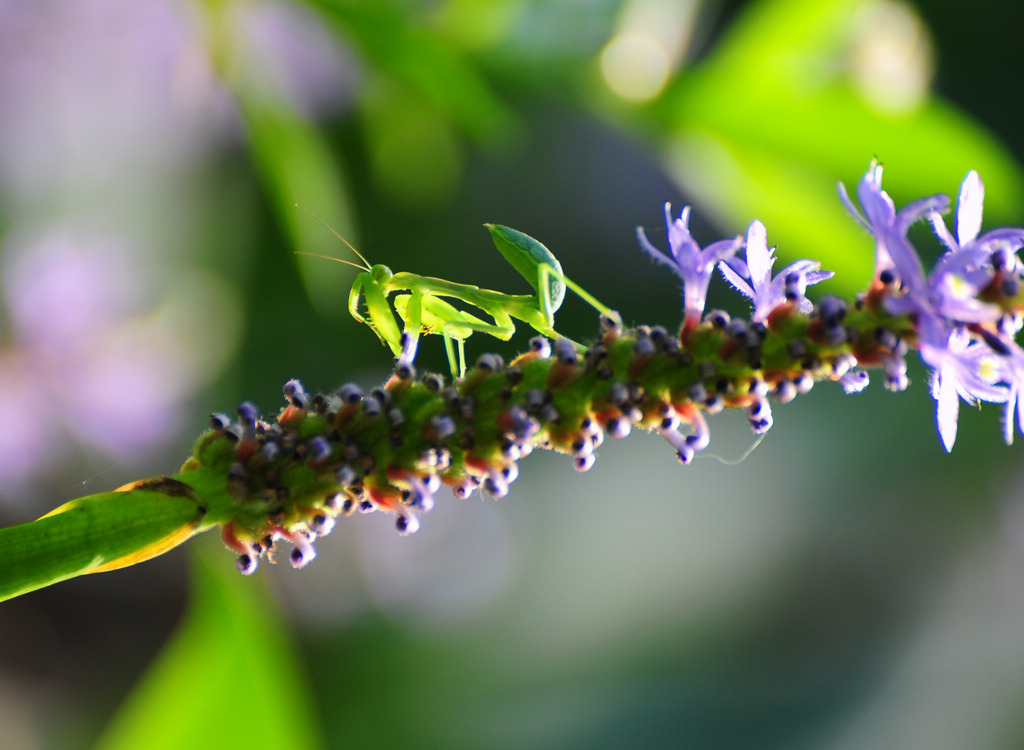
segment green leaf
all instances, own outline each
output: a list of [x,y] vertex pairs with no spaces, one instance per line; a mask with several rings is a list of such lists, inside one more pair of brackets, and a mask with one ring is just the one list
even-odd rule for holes
[[183,542],[199,530],[207,510],[206,505],[189,486],[170,478],[161,478],[134,483],[121,491],[101,493],[73,500],[36,521],[0,530],[0,601],[83,574],[112,570],[134,564],[163,553]]
[[[231,87],[244,123],[253,160],[268,195],[271,208],[289,241],[292,251],[331,256],[347,252],[332,234],[296,206],[301,206],[335,229],[337,233],[354,241],[354,221],[341,167],[311,117],[297,111],[287,91],[275,83],[276,77],[259,54],[254,53],[232,16],[230,5],[216,0],[207,0],[198,6],[207,49],[223,80]],[[345,294],[338,294],[351,283],[352,272],[346,265],[318,260],[316,264],[298,263],[311,298],[320,309],[340,316],[344,311]]]
[[300,668],[298,653],[265,587],[255,578],[242,578],[224,559],[223,548],[212,538],[192,546],[194,566],[192,605],[181,626],[109,726],[95,750],[179,750],[183,748],[323,748],[319,719],[312,708],[313,702]]
[[431,17],[406,3],[392,0],[308,0],[309,4],[320,10],[328,21],[336,25],[339,33],[355,45],[372,68],[413,91],[439,113],[478,142],[485,143],[509,130],[514,123],[513,113],[494,93],[473,62],[458,51],[457,41],[432,25]]
[[886,166],[884,186],[898,205],[941,191],[954,196],[967,170],[976,168],[987,185],[986,221],[990,224],[1017,214],[1016,198],[1024,191],[1024,176],[1008,150],[980,125],[950,105],[930,95],[906,111],[887,111],[868,99],[854,81],[852,44],[859,14],[867,7],[863,0],[774,0],[750,5],[706,60],[694,69],[683,71],[650,113],[660,125],[668,171],[728,227],[741,232],[756,215],[769,227],[769,242],[780,242],[780,257],[811,257],[822,260],[826,268],[840,272],[834,283],[858,287],[870,273],[873,257],[872,241],[849,219],[836,197],[836,175],[852,190],[874,157]]
[[[312,213],[341,236],[355,242],[355,224],[339,163],[317,130],[278,99],[244,89],[237,92],[249,133],[250,147],[278,221],[284,228],[293,251],[334,257],[350,252],[334,235],[306,212]],[[302,259],[316,262],[299,263],[307,290],[319,309],[336,314],[343,314],[353,271],[343,263],[331,263],[321,259]]]

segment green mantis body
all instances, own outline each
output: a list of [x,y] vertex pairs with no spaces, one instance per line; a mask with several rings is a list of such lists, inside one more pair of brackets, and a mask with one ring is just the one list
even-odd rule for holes
[[[567,286],[600,313],[618,322],[619,316],[565,276],[557,259],[543,244],[525,234],[501,225],[487,224],[488,229],[498,250],[535,290],[533,295],[512,295],[446,280],[404,272],[394,273],[385,265],[368,266],[355,280],[349,298],[349,311],[355,319],[368,325],[398,358],[412,360],[420,333],[438,334],[445,337],[446,350],[453,378],[465,373],[464,341],[474,332],[482,332],[503,340],[509,340],[515,331],[514,319],[525,323],[549,338],[559,337],[554,328],[554,314],[562,304]],[[453,300],[475,308],[488,317],[489,321],[456,307],[446,300]],[[392,293],[395,311],[404,322],[404,332],[400,331],[387,299]]]

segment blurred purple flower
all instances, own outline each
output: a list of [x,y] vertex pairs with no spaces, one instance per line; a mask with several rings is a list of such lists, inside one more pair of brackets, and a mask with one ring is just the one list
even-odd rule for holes
[[[183,401],[208,374],[213,358],[197,357],[191,348],[205,346],[206,336],[181,329],[180,321],[168,320],[160,290],[153,290],[133,249],[106,240],[85,242],[54,232],[48,234],[8,237],[4,246],[3,289],[8,310],[8,344],[0,355],[0,407],[17,428],[0,437],[0,488],[8,495],[12,485],[27,481],[62,459],[71,450],[72,438],[117,458],[137,457],[172,436],[181,423]],[[231,326],[231,316],[220,315],[215,302],[205,310],[211,331]]]
[[262,79],[297,112],[309,117],[331,111],[347,104],[359,82],[358,62],[319,21],[317,17],[301,4],[265,0],[236,5],[237,25],[244,43],[244,56],[258,69],[253,79]]
[[170,167],[203,148],[231,119],[229,102],[214,76],[199,39],[197,24],[187,5],[169,0],[77,0],[73,3],[43,0],[31,3],[3,3],[0,7],[0,110],[5,113],[0,125],[0,174],[9,187],[28,193],[49,191],[58,180],[66,186],[69,179],[96,178],[160,164]]
[[204,36],[205,6],[174,0],[36,0],[30,3],[0,2],[0,140],[0,183],[18,194],[50,194],[58,184],[62,188],[156,168],[175,169],[201,155],[218,142],[241,135],[235,101],[218,76],[213,57],[224,62],[223,50],[208,49],[207,44],[221,44],[242,56],[231,61],[232,82],[265,82],[306,115],[321,111],[352,89],[352,63],[342,57],[335,39],[323,31],[313,14],[296,5],[268,1],[240,4],[222,17],[218,35]]

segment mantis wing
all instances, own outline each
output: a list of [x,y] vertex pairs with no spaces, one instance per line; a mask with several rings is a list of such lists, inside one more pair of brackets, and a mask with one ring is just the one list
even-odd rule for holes
[[503,225],[486,224],[496,247],[505,258],[530,284],[540,296],[538,285],[540,277],[540,267],[547,264],[553,272],[547,277],[550,312],[553,313],[559,309],[564,299],[566,289],[561,265],[555,257],[543,244],[526,234]]

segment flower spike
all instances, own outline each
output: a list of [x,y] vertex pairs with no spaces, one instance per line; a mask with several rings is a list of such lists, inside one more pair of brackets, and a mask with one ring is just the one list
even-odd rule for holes
[[[579,472],[593,469],[606,434],[621,440],[639,429],[660,433],[683,465],[696,460],[711,441],[708,417],[726,409],[743,410],[754,434],[762,436],[775,419],[770,399],[785,405],[820,381],[831,380],[851,394],[868,386],[870,368],[881,368],[886,388],[900,392],[908,386],[906,355],[915,348],[928,368],[940,443],[948,452],[956,442],[960,401],[1002,403],[1004,437],[1009,444],[1016,428],[1024,434],[1024,349],[1015,341],[1024,320],[1024,266],[1017,256],[1024,243],[1024,228],[997,228],[981,234],[984,185],[976,172],[966,175],[958,195],[955,234],[942,221],[948,198],[935,194],[898,209],[881,186],[881,167],[873,162],[858,185],[859,210],[840,185],[841,201],[875,239],[876,267],[871,288],[851,302],[826,294],[814,305],[805,297],[807,288],[832,276],[812,260],[799,260],[772,276],[775,257],[762,222],[751,222],[745,238],[718,241],[701,250],[688,229],[689,206],[675,220],[665,203],[670,256],[650,243],[641,227],[636,231],[642,250],[682,278],[684,319],[678,338],[659,325],[626,326],[606,313],[600,320],[593,343],[584,348],[562,338],[534,338],[527,353],[507,363],[500,355],[484,353],[464,375],[449,382],[436,374],[417,375],[415,337],[404,339],[394,371],[383,385],[366,391],[353,384],[312,397],[296,379],[284,385],[285,405],[274,418],[264,418],[250,401],[230,413],[214,413],[179,475],[75,501],[30,524],[14,529],[17,540],[58,528],[79,533],[72,510],[82,501],[124,528],[123,492],[136,492],[127,505],[167,517],[123,547],[116,534],[99,534],[79,570],[59,561],[27,581],[15,565],[0,564],[0,599],[78,574],[122,567],[162,553],[195,533],[218,525],[242,575],[254,574],[263,558],[285,557],[298,569],[316,558],[315,540],[331,532],[339,518],[358,512],[391,514],[399,534],[414,534],[446,485],[458,499],[480,489],[496,499],[507,496],[519,473],[519,461],[538,448],[566,453]],[[714,266],[753,305],[750,317],[703,309]],[[911,224],[926,217],[946,251],[928,271],[906,233]],[[0,563],[17,547],[0,534]],[[40,570],[35,559],[24,569]],[[734,255],[745,244],[743,260]]]

